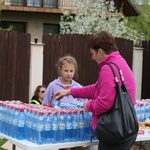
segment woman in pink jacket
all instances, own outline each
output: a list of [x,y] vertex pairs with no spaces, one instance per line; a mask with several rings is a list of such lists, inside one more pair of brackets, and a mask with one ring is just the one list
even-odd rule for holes
[[[101,115],[102,114],[109,111],[113,106],[116,94],[116,83],[115,83],[113,74],[111,68],[105,63],[113,62],[115,63],[122,69],[125,80],[125,84],[127,88],[132,99],[133,103],[135,103],[135,93],[136,89],[135,80],[132,72],[124,58],[120,55],[118,50],[116,46],[115,39],[109,32],[105,31],[99,31],[98,33],[94,34],[91,38],[89,42],[89,48],[92,55],[92,59],[96,61],[99,66],[100,70],[99,73],[99,77],[96,83],[91,85],[85,86],[81,88],[74,88],[67,90],[62,90],[55,93],[55,98],[58,99],[66,95],[71,95],[76,98],[78,97],[83,98],[87,98],[91,100],[89,100],[84,102],[84,109],[87,111],[92,112],[93,115],[92,120],[92,126],[93,132],[96,128],[98,120]],[[136,135],[120,143],[110,144],[112,143],[99,142],[99,146],[98,150],[129,150],[136,138]],[[120,81],[120,77],[118,71],[116,67],[114,67],[116,72],[119,79]]]

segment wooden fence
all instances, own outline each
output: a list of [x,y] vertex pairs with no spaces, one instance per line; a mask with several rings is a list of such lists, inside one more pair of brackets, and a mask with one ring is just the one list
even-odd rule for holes
[[[30,42],[31,38],[30,34],[26,34],[14,32],[0,31],[0,99],[5,100],[19,99],[24,102],[28,103],[29,99],[29,80],[30,58]],[[43,84],[47,85],[53,80],[58,77],[55,65],[59,57],[65,56],[63,55],[68,54],[73,56],[77,59],[79,72],[79,78],[77,81],[83,85],[87,85],[96,82],[98,75],[99,68],[95,61],[91,60],[91,55],[88,49],[87,45],[90,35],[43,35],[44,50],[44,54],[43,71]],[[116,38],[117,45],[121,54],[127,61],[132,70],[133,46],[133,42],[129,40],[121,39]],[[143,86],[142,90],[146,97],[146,98],[150,97],[149,86],[150,86],[149,82],[147,82],[149,78],[147,72],[149,70],[148,66],[150,65],[150,59],[149,61],[150,56],[146,53],[150,52],[145,49],[144,52],[144,57],[145,55],[143,66]],[[147,95],[145,94],[147,91]],[[145,63],[147,66],[146,68]],[[144,47],[144,42],[143,45]]]
[[[64,56],[65,54],[69,54],[75,57],[78,63],[79,69],[78,67],[79,73],[79,78],[77,81],[83,85],[87,85],[96,82],[98,75],[99,68],[95,61],[92,60],[91,57],[90,51],[88,49],[87,44],[88,46],[88,41],[91,35],[77,35],[73,34],[75,35],[43,35],[43,43],[45,43],[44,52],[44,64],[43,69],[44,67],[43,74],[43,84],[47,86],[50,82],[56,78],[57,78],[57,71],[55,65],[56,61],[57,63],[58,58]],[[133,43],[132,41],[118,38],[115,40],[117,41],[117,45],[122,56],[126,59],[128,63],[132,70],[133,47]]]
[[143,72],[142,77],[142,92],[141,97],[144,98],[150,98],[150,41],[145,41],[142,43],[143,53],[143,69],[142,74]]
[[28,102],[29,88],[29,73],[30,53],[30,41],[31,37],[29,34],[25,34],[21,33],[4,31],[0,31],[0,99],[3,100],[13,100],[11,99],[17,100],[21,100],[24,102]]

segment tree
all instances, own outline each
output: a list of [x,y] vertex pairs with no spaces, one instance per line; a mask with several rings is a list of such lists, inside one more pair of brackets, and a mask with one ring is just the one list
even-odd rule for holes
[[128,26],[133,29],[137,31],[139,35],[140,34],[143,34],[145,40],[150,40],[150,18],[149,20],[150,16],[150,2],[149,0],[145,0],[141,1],[133,0],[134,3],[139,10],[140,10],[141,14],[140,16],[134,17],[129,17],[128,20]]
[[[0,27],[0,30],[3,30],[6,31],[4,30],[8,31],[12,31],[13,30],[13,26],[8,27],[10,28],[4,29]],[[3,5],[3,1],[0,1],[0,23],[1,21],[1,9]]]
[[99,30],[105,30],[109,31],[116,37],[122,38],[129,39],[134,41],[134,44],[137,44],[142,38],[143,40],[143,35],[138,35],[138,33],[134,30],[127,27],[128,19],[124,16],[122,12],[117,10],[114,4],[114,0],[93,0],[91,3],[91,0],[73,0],[74,4],[73,8],[73,12],[75,15],[70,14],[65,10],[61,10],[63,11],[63,15],[61,16],[60,27],[60,33],[63,34],[92,34],[98,31]]

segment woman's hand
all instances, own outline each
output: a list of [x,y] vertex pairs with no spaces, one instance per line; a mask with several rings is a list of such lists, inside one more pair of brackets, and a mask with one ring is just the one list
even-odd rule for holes
[[89,101],[91,101],[91,99],[89,100],[84,101],[83,107],[85,111],[88,111],[86,106]]
[[71,94],[69,89],[67,90],[60,90],[55,93],[54,96],[55,99],[59,99],[58,100],[67,95],[70,95]]
[[85,111],[88,111],[86,107],[86,105],[88,102],[88,100],[87,100],[85,101],[84,102],[83,107]]

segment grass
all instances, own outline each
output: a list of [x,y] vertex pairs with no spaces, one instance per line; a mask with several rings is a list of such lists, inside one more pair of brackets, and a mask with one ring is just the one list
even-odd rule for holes
[[0,150],[6,150],[1,147],[6,141],[7,143],[7,139],[0,139]]

